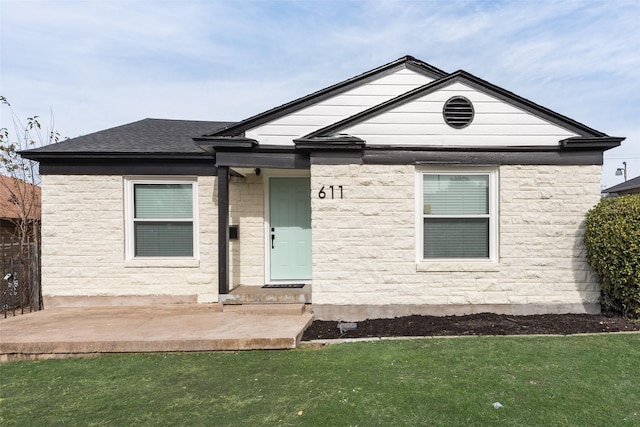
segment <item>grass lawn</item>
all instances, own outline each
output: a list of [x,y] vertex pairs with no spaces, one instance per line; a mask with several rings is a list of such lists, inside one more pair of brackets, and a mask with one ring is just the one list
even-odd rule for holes
[[[5,363],[0,366],[0,425],[37,426],[68,425],[90,426],[153,425],[385,426],[466,425],[550,425],[593,426],[640,425],[640,334],[558,337],[479,337],[339,344],[319,349],[225,353],[198,353],[102,356],[94,358]],[[503,407],[495,410],[493,402],[499,402]]]

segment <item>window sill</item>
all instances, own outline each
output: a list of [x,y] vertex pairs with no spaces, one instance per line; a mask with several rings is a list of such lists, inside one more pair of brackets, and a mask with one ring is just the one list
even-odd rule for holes
[[165,258],[156,258],[142,259],[137,259],[125,260],[124,267],[127,268],[145,268],[149,267],[172,268],[198,268],[201,262],[197,259],[187,259]]
[[497,272],[500,270],[500,266],[498,262],[491,262],[493,261],[484,262],[480,261],[476,262],[471,261],[467,262],[460,261],[446,262],[423,262],[417,262],[416,271],[419,272]]

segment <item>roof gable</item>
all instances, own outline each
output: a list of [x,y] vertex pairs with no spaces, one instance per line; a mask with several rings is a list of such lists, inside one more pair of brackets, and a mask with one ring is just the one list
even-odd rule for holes
[[405,56],[397,60],[326,88],[267,111],[226,127],[215,132],[203,135],[207,137],[226,137],[241,136],[248,130],[259,126],[317,103],[358,87],[402,69],[408,69],[434,79],[438,79],[447,75],[447,73],[411,56]]
[[291,146],[294,140],[318,129],[359,113],[377,105],[385,102],[411,90],[433,81],[431,78],[407,69],[402,69],[381,77],[373,81],[320,101],[298,110],[248,130],[244,133],[245,137],[259,141],[261,145],[286,146]]
[[461,70],[408,92],[388,101],[345,119],[311,133],[300,140],[306,140],[331,136],[354,127],[384,113],[388,112],[453,85],[457,83],[461,84],[497,99],[511,106],[544,120],[580,137],[593,138],[607,137],[607,135],[560,114],[541,106]]

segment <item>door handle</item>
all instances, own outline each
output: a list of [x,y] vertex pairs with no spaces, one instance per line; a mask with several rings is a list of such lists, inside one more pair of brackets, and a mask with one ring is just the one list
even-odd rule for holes
[[271,231],[271,243],[272,249],[274,249],[275,233],[275,228],[272,228]]

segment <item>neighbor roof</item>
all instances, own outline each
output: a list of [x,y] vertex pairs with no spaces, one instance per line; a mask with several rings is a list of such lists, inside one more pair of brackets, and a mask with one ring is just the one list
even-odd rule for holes
[[[38,219],[40,216],[40,205],[41,191],[40,187],[12,177],[0,175],[0,218],[5,219],[21,219],[19,202],[27,202],[24,207],[29,211],[26,212],[28,219]],[[34,203],[28,203],[31,197],[35,198]]]
[[640,190],[640,176],[633,178],[628,180],[620,184],[610,187],[606,189],[602,190],[602,193],[616,193],[634,190]]

